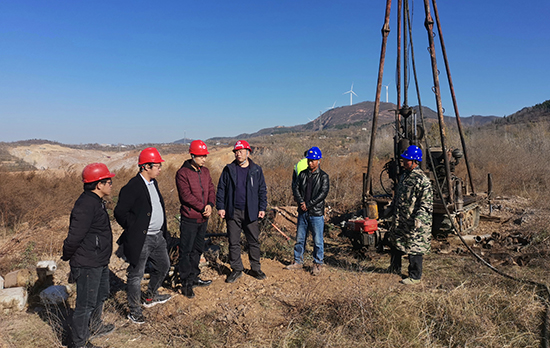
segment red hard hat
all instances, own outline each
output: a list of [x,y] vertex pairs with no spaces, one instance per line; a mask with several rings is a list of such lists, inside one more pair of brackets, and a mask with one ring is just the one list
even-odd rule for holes
[[153,147],[149,147],[141,151],[140,155],[139,156],[138,165],[140,165],[148,163],[160,163],[165,161],[162,159],[160,154],[157,149]]
[[110,173],[106,165],[102,163],[93,163],[88,165],[83,169],[82,176],[82,181],[85,183],[89,183],[105,179],[114,177],[116,174]]
[[248,142],[244,140],[238,140],[235,145],[233,151],[234,152],[235,152],[241,149],[247,149],[251,152],[252,152],[251,148]]
[[206,144],[201,140],[195,140],[190,143],[189,152],[190,154],[198,156],[202,156],[210,154],[209,153]]

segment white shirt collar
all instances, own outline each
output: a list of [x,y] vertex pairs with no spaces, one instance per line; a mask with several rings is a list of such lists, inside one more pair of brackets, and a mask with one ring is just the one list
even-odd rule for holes
[[146,185],[153,185],[154,183],[154,179],[150,180],[152,181],[147,181],[146,177],[145,179],[144,177],[140,172],[139,174],[142,178],[144,181]]

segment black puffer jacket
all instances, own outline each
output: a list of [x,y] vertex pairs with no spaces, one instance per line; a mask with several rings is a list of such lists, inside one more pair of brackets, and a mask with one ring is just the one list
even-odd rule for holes
[[69,230],[68,235],[63,244],[63,252],[62,259],[66,261],[70,260],[70,267],[80,267],[89,268],[102,267],[108,265],[112,251],[113,240],[109,217],[104,205],[103,200],[97,195],[90,191],[84,191],[77,200],[71,213]]
[[[304,200],[308,178],[311,176],[312,181],[312,185],[311,199],[307,202],[305,202],[309,214],[313,216],[323,216],[325,208],[325,198],[327,197],[330,187],[328,174],[319,167],[314,173],[308,168],[302,171],[299,175],[297,180],[293,182],[292,188],[295,201],[300,205]],[[302,210],[298,209],[298,210],[301,214]]]

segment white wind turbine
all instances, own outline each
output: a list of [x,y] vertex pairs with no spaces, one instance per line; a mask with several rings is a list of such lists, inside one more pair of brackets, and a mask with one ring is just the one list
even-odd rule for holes
[[352,99],[353,95],[357,96],[357,95],[353,90],[353,84],[352,82],[351,88],[350,90],[342,94],[348,94],[349,92],[350,96],[350,105],[354,104],[352,103]]
[[383,85],[385,88],[386,86],[386,103],[388,103],[388,88],[391,82],[387,85]]

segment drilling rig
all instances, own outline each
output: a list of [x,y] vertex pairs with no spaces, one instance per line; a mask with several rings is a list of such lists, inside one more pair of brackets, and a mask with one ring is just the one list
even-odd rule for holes
[[[371,133],[367,172],[363,174],[362,217],[345,222],[344,226],[344,235],[348,236],[356,247],[380,245],[383,231],[389,220],[379,214],[391,201],[399,178],[404,170],[399,161],[400,156],[409,145],[415,145],[421,148],[424,156],[420,166],[432,182],[434,196],[432,232],[435,237],[444,237],[453,232],[467,234],[478,228],[480,216],[480,198],[475,192],[464,136],[438,13],[436,0],[423,0],[425,17],[424,25],[428,38],[428,52],[430,57],[433,86],[431,90],[435,96],[439,134],[439,141],[429,144],[426,134],[426,124],[421,99],[414,54],[410,9],[408,0],[397,0],[397,49],[396,72],[397,107],[395,111],[393,149],[393,157],[386,163],[380,177],[383,191],[380,195],[373,192],[373,165],[378,125],[378,118],[387,45],[390,28],[391,0],[386,0],[385,22],[382,28],[382,41]],[[461,144],[461,148],[450,148],[448,144],[442,103],[439,73],[436,56],[436,37],[439,37],[439,47],[443,58]],[[418,107],[409,106],[408,86],[412,71]],[[456,175],[456,167],[464,161],[467,176],[465,180]],[[383,174],[389,178],[390,183],[385,186],[382,182]],[[454,230],[453,225],[458,227],[459,231]],[[433,30],[435,25],[437,33]]]

